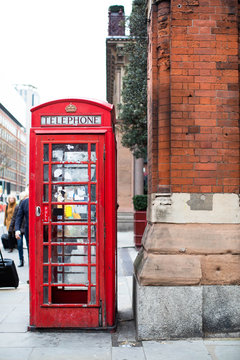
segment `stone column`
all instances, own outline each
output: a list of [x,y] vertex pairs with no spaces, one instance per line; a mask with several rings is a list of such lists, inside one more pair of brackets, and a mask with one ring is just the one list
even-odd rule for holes
[[240,287],[240,219],[239,196],[239,97],[238,2],[234,0],[222,2],[198,0],[158,1],[148,2],[149,26],[148,93],[149,149],[149,191],[148,226],[143,239],[143,246],[135,262],[134,293],[134,304],[138,339],[154,339],[209,336],[224,334],[240,335],[240,309],[239,305]]
[[144,160],[141,158],[134,158],[134,195],[142,195],[144,192],[144,177],[143,172]]

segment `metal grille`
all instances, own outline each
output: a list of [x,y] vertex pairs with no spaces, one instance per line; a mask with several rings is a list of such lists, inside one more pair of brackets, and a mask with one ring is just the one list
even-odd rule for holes
[[41,303],[45,306],[49,305],[70,306],[99,306],[98,269],[98,198],[99,194],[98,173],[98,143],[90,141],[74,142],[43,143],[43,150],[43,241],[42,245],[43,267],[42,271],[43,287],[43,298]]

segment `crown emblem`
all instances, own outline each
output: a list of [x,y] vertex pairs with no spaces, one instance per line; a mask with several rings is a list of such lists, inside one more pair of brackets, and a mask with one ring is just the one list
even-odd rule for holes
[[71,103],[65,107],[66,112],[69,113],[73,113],[77,111],[77,107],[73,104]]

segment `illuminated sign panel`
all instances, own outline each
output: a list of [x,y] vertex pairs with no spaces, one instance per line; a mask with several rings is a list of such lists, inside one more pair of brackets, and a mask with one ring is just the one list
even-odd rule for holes
[[97,115],[96,116],[90,115],[81,115],[77,116],[41,116],[41,125],[50,126],[54,125],[63,126],[82,126],[101,125],[101,116]]

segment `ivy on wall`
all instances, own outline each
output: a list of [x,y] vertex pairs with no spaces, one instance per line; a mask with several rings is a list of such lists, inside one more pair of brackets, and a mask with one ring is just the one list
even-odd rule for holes
[[147,150],[147,24],[145,0],[133,0],[132,12],[129,18],[129,23],[130,33],[129,40],[125,46],[124,49],[129,58],[129,63],[126,69],[126,74],[123,80],[122,100],[122,104],[119,105],[120,113],[119,119],[122,119],[121,125],[122,139],[122,145],[130,149],[136,158],[146,158]]

